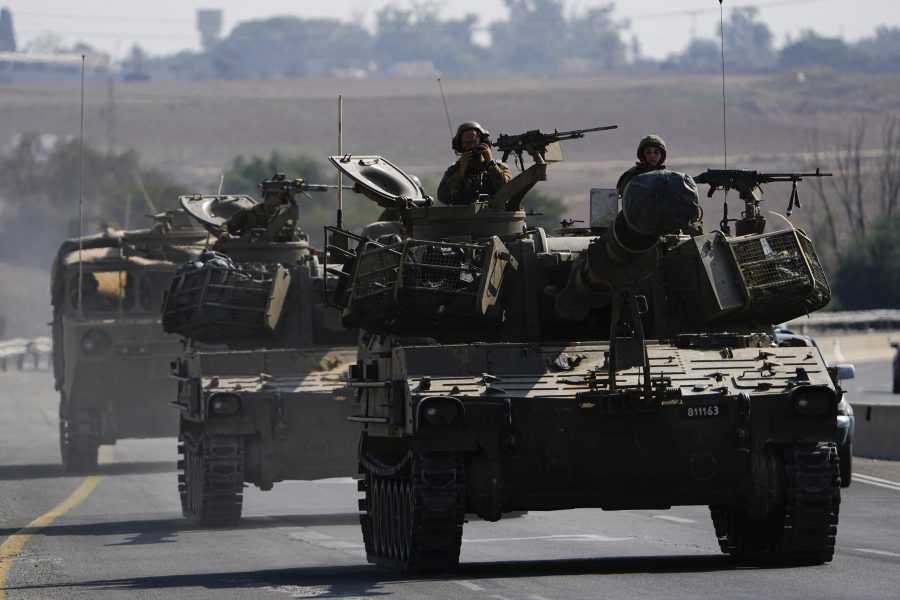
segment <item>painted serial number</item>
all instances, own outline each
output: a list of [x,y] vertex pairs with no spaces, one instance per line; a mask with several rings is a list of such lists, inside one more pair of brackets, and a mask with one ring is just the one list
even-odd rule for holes
[[684,407],[683,412],[684,416],[688,418],[697,418],[718,417],[724,415],[720,405],[714,404],[712,405],[706,405],[690,406]]

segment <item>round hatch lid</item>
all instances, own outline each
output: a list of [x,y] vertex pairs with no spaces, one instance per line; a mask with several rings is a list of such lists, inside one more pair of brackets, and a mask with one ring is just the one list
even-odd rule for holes
[[345,175],[376,197],[387,200],[389,204],[395,204],[399,201],[411,200],[415,203],[425,202],[423,191],[413,178],[384,158],[376,155],[367,156],[359,155],[347,155],[345,156],[330,156],[329,161]]
[[185,211],[202,224],[206,229],[216,233],[221,231],[224,224],[229,218],[241,210],[252,207],[258,203],[254,198],[244,195],[231,195],[209,196],[194,195],[180,197],[180,202]]

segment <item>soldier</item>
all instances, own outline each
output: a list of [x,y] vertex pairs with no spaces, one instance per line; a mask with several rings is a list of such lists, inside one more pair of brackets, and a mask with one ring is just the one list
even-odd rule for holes
[[617,190],[620,197],[624,195],[624,191],[627,185],[636,175],[656,170],[662,170],[666,169],[665,163],[666,155],[666,143],[660,136],[651,134],[643,138],[640,142],[637,149],[637,153],[638,162],[632,167],[623,173],[620,177],[616,185]]
[[[255,229],[267,230],[274,221],[285,211],[289,211],[291,207],[286,207],[284,211],[280,210],[287,200],[284,194],[270,191],[264,198],[263,202],[241,210],[233,215],[226,221],[221,239],[226,239],[230,237],[240,237]],[[292,231],[295,226],[295,220],[289,215],[285,215],[286,219],[282,228],[275,237],[274,241],[290,241],[294,238]]]
[[491,196],[512,179],[511,170],[502,162],[494,160],[489,141],[489,132],[473,121],[466,121],[460,125],[452,141],[452,147],[460,157],[444,174],[438,188],[438,200],[444,204],[453,205],[473,204],[482,193]]

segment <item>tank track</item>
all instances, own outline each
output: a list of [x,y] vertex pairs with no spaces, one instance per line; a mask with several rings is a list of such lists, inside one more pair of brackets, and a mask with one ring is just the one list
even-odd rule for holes
[[784,447],[786,490],[784,504],[761,519],[753,519],[745,509],[720,506],[710,506],[713,523],[722,552],[747,560],[785,564],[821,564],[833,560],[840,503],[840,477],[837,451],[834,444],[808,444]]
[[453,452],[427,452],[411,451],[398,463],[388,466],[367,455],[363,456],[361,471],[367,476],[359,482],[359,489],[366,494],[359,502],[360,520],[368,562],[409,572],[441,570],[454,567],[458,564],[465,510],[464,468],[462,457]]
[[244,442],[242,436],[202,434],[199,444],[194,445],[182,435],[179,439],[178,486],[184,517],[196,524],[207,526],[227,526],[237,524],[241,517],[244,476]]

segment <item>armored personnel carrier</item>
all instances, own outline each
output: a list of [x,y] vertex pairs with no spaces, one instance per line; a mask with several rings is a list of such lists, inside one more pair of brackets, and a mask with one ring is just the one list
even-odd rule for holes
[[[772,325],[825,306],[831,293],[809,237],[797,228],[766,233],[756,197],[739,220],[724,220],[722,230],[694,236],[680,234],[699,218],[697,186],[691,177],[665,170],[635,177],[620,204],[614,190],[592,194],[592,226],[554,236],[527,226],[520,202],[506,194],[466,206],[435,206],[408,184],[410,178],[381,156],[332,157],[332,163],[383,203],[393,202],[402,215],[402,233],[367,239],[333,228],[330,238],[356,238],[355,253],[340,265],[346,283],[331,294],[347,325],[363,329],[357,363],[349,369],[354,421],[359,424],[360,518],[368,561],[408,571],[450,568],[458,562],[465,513],[473,513],[490,522],[514,511],[581,508],[664,509],[679,505],[708,505],[721,550],[736,557],[785,564],[816,564],[832,560],[840,500],[836,416],[840,394],[835,373],[810,348],[779,346]],[[753,172],[727,171],[732,183]],[[726,186],[712,175],[704,180],[716,190]],[[541,178],[524,171],[524,187]],[[515,195],[524,188],[513,180],[508,186]]]
[[182,353],[178,336],[166,335],[161,326],[159,313],[163,295],[178,265],[199,255],[207,236],[204,230],[196,227],[182,210],[158,214],[153,229],[130,231],[107,230],[100,234],[66,241],[61,244],[52,267],[51,286],[53,315],[52,328],[52,359],[56,389],[60,391],[59,426],[60,449],[63,465],[69,471],[88,471],[97,467],[98,446],[124,438],[170,436],[176,433],[177,421],[166,406],[176,391],[176,385],[169,375],[169,362]]
[[180,204],[218,239],[214,249],[195,263],[184,265],[172,282],[163,311],[163,327],[188,338],[183,355],[172,366],[179,385],[175,403],[180,412],[179,447],[179,489],[184,517],[204,525],[232,525],[240,519],[245,481],[267,491],[278,481],[315,479],[355,475],[357,431],[347,423],[348,403],[332,395],[344,383],[342,375],[353,361],[357,334],[341,327],[339,314],[324,305],[323,291],[332,284],[320,261],[322,253],[312,248],[298,226],[297,194],[322,188],[299,180],[289,181],[281,175],[261,183],[264,201],[282,199],[280,210],[266,226],[248,228],[239,235],[221,236],[236,213],[258,210],[260,203],[248,196],[183,196]]

